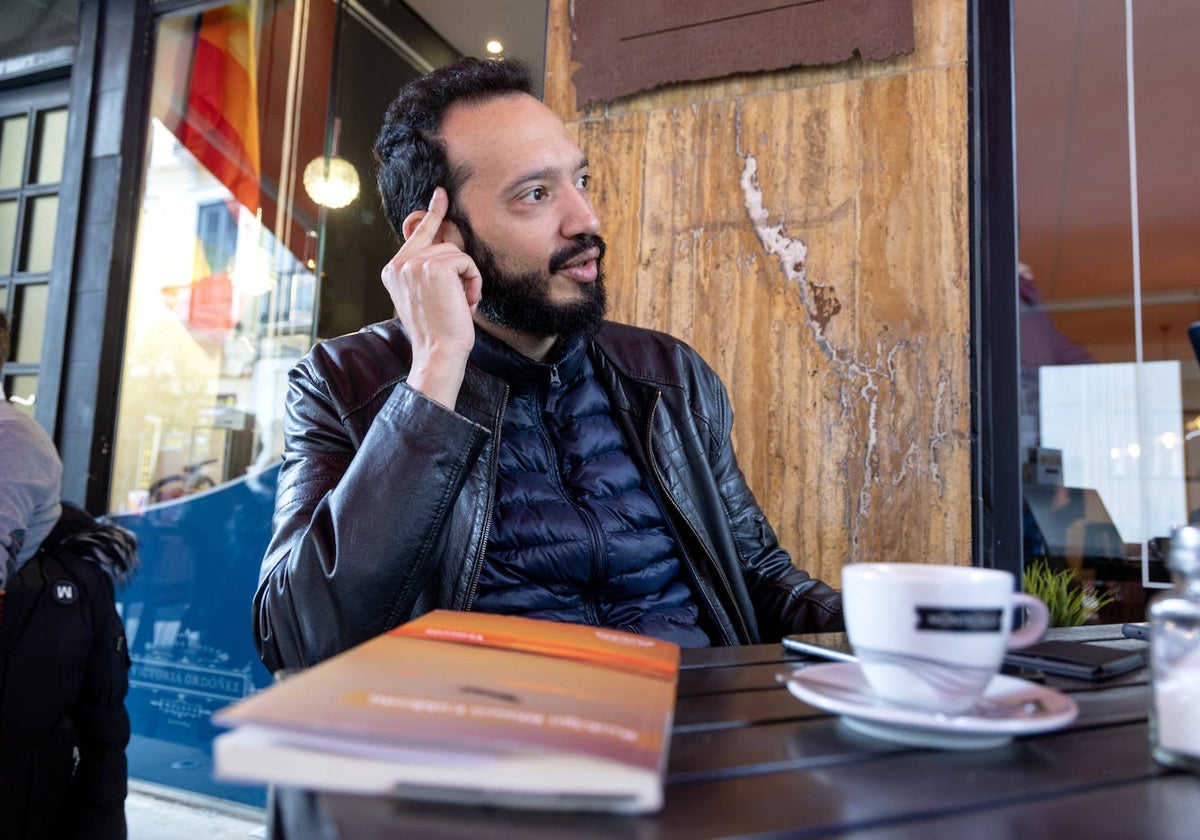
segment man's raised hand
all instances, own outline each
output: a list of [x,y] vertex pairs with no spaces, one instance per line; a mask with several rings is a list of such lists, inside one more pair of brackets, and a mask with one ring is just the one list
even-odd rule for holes
[[448,407],[453,408],[475,337],[472,315],[480,299],[482,283],[479,271],[473,260],[461,250],[461,238],[453,224],[444,220],[450,202],[444,188],[436,187],[428,211],[415,211],[406,218],[403,225],[405,243],[382,271],[381,278],[412,344],[413,364],[408,379],[409,386]]

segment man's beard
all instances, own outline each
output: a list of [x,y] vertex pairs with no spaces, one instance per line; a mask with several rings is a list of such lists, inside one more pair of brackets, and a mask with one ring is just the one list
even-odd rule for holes
[[[602,261],[606,247],[602,238],[594,234],[582,234],[552,255],[545,271],[512,273],[500,266],[494,251],[477,236],[464,217],[451,217],[464,240],[464,251],[475,263],[482,277],[482,295],[477,310],[495,324],[532,336],[542,338],[553,336],[563,339],[580,335],[590,338],[599,328],[608,307],[604,284]],[[549,298],[551,277],[572,260],[591,249],[598,250],[596,280],[580,285],[581,299],[566,303],[556,303]]]

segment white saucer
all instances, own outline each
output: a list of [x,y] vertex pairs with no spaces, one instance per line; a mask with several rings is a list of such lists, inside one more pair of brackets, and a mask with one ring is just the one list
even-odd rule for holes
[[795,671],[787,684],[792,695],[813,706],[840,715],[846,726],[863,734],[906,745],[947,749],[980,749],[1003,745],[1016,736],[1063,728],[1077,716],[1078,708],[1074,700],[1058,691],[1024,680],[1004,675],[994,676],[984,693],[985,699],[1002,705],[987,712],[974,709],[967,713],[952,715],[895,705],[873,696],[858,664],[837,662],[806,667]]

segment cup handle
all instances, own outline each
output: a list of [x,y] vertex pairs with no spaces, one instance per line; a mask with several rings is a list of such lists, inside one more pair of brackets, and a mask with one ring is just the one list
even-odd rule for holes
[[1013,649],[1024,647],[1039,641],[1049,626],[1049,614],[1048,609],[1044,602],[1035,596],[1021,592],[1014,592],[1012,599],[1014,609],[1023,607],[1026,611],[1026,622],[1024,626],[1010,634],[1007,643],[1007,649]]

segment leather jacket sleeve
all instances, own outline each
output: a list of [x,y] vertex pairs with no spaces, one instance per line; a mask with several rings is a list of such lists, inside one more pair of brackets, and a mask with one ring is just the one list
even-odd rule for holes
[[[305,667],[390,629],[411,614],[437,574],[449,515],[466,476],[491,432],[422,396],[398,380],[395,350],[380,346],[342,357],[319,346],[291,372],[284,421],[285,453],[278,486],[272,539],[265,556],[254,601],[255,636],[261,657],[270,670]],[[364,368],[391,364],[390,382]],[[374,389],[368,393],[348,392],[365,386]]]
[[730,527],[743,582],[756,619],[759,643],[776,641],[785,634],[842,630],[843,624],[840,594],[794,564],[788,552],[781,547],[775,533],[747,483],[737,462],[731,437],[732,409],[723,385],[713,372],[709,416],[716,418],[711,430],[710,464]]
[[[756,614],[760,642],[773,642],[788,634],[839,631],[844,627],[840,593],[797,566],[779,543],[775,533],[736,466],[731,463],[722,484],[722,496],[729,511],[745,583]],[[727,446],[728,458],[732,462],[732,450]]]

